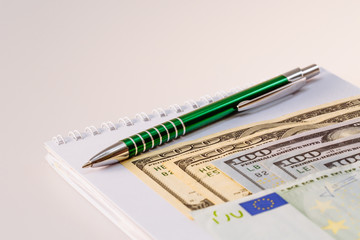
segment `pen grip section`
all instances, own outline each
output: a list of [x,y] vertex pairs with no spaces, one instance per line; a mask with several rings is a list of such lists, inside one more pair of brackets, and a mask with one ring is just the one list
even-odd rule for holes
[[175,118],[139,133],[131,136],[123,140],[122,140],[127,146],[129,150],[129,157],[132,157],[144,152],[164,143],[168,142],[185,134],[186,128],[183,122],[180,118]]

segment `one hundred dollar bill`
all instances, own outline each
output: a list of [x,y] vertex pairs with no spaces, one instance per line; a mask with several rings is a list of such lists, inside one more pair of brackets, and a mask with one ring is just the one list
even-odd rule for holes
[[[154,152],[150,152],[124,162],[123,165],[167,200],[183,213],[190,217],[190,211],[206,207],[223,202],[224,200],[215,194],[211,186],[203,185],[201,191],[194,189],[192,185],[188,185],[183,182],[181,178],[174,176],[173,172],[166,168],[164,164],[174,159],[190,156],[204,150],[216,149],[233,141],[257,134],[270,129],[306,125],[306,121],[323,116],[337,115],[340,111],[360,109],[360,96],[339,101],[290,114],[274,120],[242,126],[237,128],[215,134],[196,140],[171,146],[171,147]],[[244,188],[233,181],[237,188],[236,193],[237,196],[245,196],[251,193]],[[256,143],[246,142],[246,144],[256,145]]]
[[[206,195],[204,189],[213,193],[224,201],[229,201],[240,198],[247,195],[239,194],[244,192],[244,188],[249,192],[253,192],[254,188],[248,188],[249,185],[244,185],[242,181],[238,181],[231,175],[228,176],[222,172],[224,170],[213,167],[212,161],[223,158],[263,144],[292,136],[335,123],[335,120],[339,121],[360,116],[360,111],[352,109],[339,111],[336,118],[331,114],[325,115],[317,119],[318,122],[313,123],[281,127],[276,128],[254,134],[247,137],[225,142],[228,144],[218,145],[214,148],[207,149],[190,156],[178,157],[171,159],[163,164],[170,170],[180,179],[185,182],[186,185],[190,186],[195,190],[201,194]],[[283,183],[284,179],[279,178],[275,173],[268,176],[261,176],[266,179],[267,185],[273,187],[277,184]],[[237,186],[234,180],[239,183]]]
[[314,147],[308,148],[301,152],[293,154],[289,154],[266,161],[263,162],[263,165],[273,172],[275,172],[284,179],[288,179],[291,180],[301,178],[312,173],[327,169],[328,163],[332,163],[335,161],[346,158],[350,159],[355,156],[354,162],[358,161],[357,159],[360,152],[360,134],[359,134],[348,137]]
[[311,131],[278,141],[269,143],[231,156],[231,157],[219,160],[212,163],[223,172],[236,181],[239,182],[250,191],[254,193],[258,192],[262,190],[269,189],[285,183],[308,175],[321,170],[325,170],[330,168],[360,161],[360,117],[340,124],[335,124],[330,126]]
[[360,197],[360,172],[359,163],[349,165],[316,173],[274,189],[266,190],[245,198],[240,199],[192,212],[195,221],[217,239],[312,239],[358,239],[360,235]]

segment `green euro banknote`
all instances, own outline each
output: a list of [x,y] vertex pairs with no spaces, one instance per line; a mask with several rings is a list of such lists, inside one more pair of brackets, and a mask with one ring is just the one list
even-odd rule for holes
[[266,190],[244,198],[192,212],[192,215],[197,223],[217,239],[308,239],[342,239],[359,239],[360,235],[360,184],[360,173],[359,162],[353,164],[316,173],[274,189]]

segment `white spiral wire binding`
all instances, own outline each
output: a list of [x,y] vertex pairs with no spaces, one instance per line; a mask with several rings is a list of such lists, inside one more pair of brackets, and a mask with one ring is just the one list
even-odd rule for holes
[[81,138],[82,140],[82,134],[77,130],[73,130],[75,131],[70,131],[68,134],[69,137],[71,137],[76,141],[80,140]]
[[61,145],[66,143],[63,137],[59,134],[60,135],[58,135],[54,137],[53,136],[53,140],[57,145]]
[[239,92],[240,90],[240,88],[236,87],[237,88],[233,88],[229,91],[229,95],[231,95]]
[[179,113],[184,111],[181,106],[177,104],[174,104],[170,106],[170,109],[174,111],[175,113]]
[[185,104],[190,106],[191,108],[196,109],[200,106],[193,100],[189,100],[185,102]]
[[151,120],[151,118],[144,112],[143,112],[136,114],[135,117],[140,120],[146,122]]
[[223,91],[220,91],[215,94],[215,95],[217,99],[222,99],[226,97],[227,97],[227,93]]
[[110,121],[106,121],[108,122],[104,122],[101,124],[101,128],[112,131],[117,129],[114,123]]
[[[109,121],[102,123],[100,128],[96,128],[95,126],[90,126],[85,128],[85,133],[83,134],[76,130],[70,131],[68,135],[70,137],[76,141],[83,139],[87,136],[95,136],[100,134],[105,131],[113,131],[119,129],[113,122]],[[227,92],[221,91],[217,92],[214,96],[207,95],[200,97],[199,102],[192,100],[185,101],[185,105],[192,109],[196,109],[203,105],[209,104],[215,101],[226,97],[237,92],[239,92],[240,88],[234,88]],[[127,117],[123,117],[118,120],[120,127],[130,127],[134,125],[134,121]],[[143,111],[135,115],[136,119],[145,122],[151,121],[151,117]],[[168,116],[167,112],[162,108],[157,108],[152,111],[153,115],[158,117],[163,118]],[[169,105],[169,110],[177,114],[186,111],[183,107],[177,104]],[[67,143],[66,139],[60,135],[55,136],[51,139],[58,145],[62,145]]]
[[92,136],[95,136],[101,133],[100,132],[95,126],[90,126],[85,128],[85,132]]
[[211,103],[214,102],[213,96],[212,98],[210,95],[206,95],[200,98],[200,100],[204,102],[206,105]]
[[130,126],[134,125],[133,121],[129,118],[128,117],[125,117],[121,118],[117,121],[124,126]]
[[161,117],[166,117],[167,115],[165,110],[161,108],[157,108],[152,111],[152,112],[158,116]]

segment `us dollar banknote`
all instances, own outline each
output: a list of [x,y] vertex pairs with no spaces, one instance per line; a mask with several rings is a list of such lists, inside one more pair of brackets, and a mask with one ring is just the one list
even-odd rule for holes
[[[315,136],[315,134],[311,134],[315,137],[311,140],[291,143],[284,148],[290,150],[288,153],[282,153],[281,147],[274,151],[279,154],[273,154],[273,156],[254,163],[247,164],[241,164],[239,158],[234,158],[219,167],[222,171],[235,180],[240,182],[248,189],[254,193],[267,189],[269,189],[294,180],[299,179],[322,170],[326,170],[335,166],[334,161],[342,161],[342,165],[356,162],[360,160],[360,134],[356,134],[351,136],[324,143],[315,143],[321,142],[321,138]],[[266,147],[258,150],[264,153],[268,153]],[[243,160],[245,155],[240,156]],[[213,164],[219,166],[218,162]],[[248,157],[253,153],[248,153]],[[323,131],[330,133],[332,131]],[[315,146],[311,146],[313,142]]]
[[[313,147],[319,145],[323,145],[328,142],[336,140],[353,135],[360,134],[360,118],[355,118],[355,119],[313,130],[302,133],[273,142],[268,143],[257,147],[234,154],[230,157],[217,160],[211,163],[216,167],[238,181],[239,182],[254,181],[254,179],[260,180],[261,179],[255,176],[264,176],[265,180],[261,180],[262,185],[255,181],[254,183],[257,187],[254,189],[247,186],[249,190],[253,192],[258,190],[277,186],[283,181],[276,176],[269,173],[265,169],[261,167],[263,161],[271,161],[271,159],[278,159],[287,154],[293,155],[306,150],[306,148]],[[327,164],[330,166],[341,166],[352,159],[347,160],[337,161]]]
[[360,172],[359,163],[319,172],[276,188],[265,190],[251,196],[192,212],[195,221],[207,231],[216,239],[284,239],[290,238],[295,239],[358,239],[360,232],[360,218],[358,213],[360,209]]
[[[206,195],[204,189],[213,193],[225,202],[244,197],[239,194],[239,189],[245,189],[249,192],[253,191],[247,187],[250,185],[244,185],[242,181],[238,181],[238,186],[234,182],[233,175],[228,175],[224,174],[222,169],[215,168],[212,162],[234,154],[266,143],[275,141],[309,131],[315,129],[333,124],[335,120],[349,119],[352,117],[360,117],[360,111],[352,109],[350,110],[343,110],[339,112],[336,118],[329,114],[317,119],[317,122],[292,126],[280,127],[248,136],[243,138],[231,141],[227,141],[228,144],[218,145],[214,148],[204,150],[190,156],[180,157],[174,158],[164,163],[165,166],[173,172],[176,176],[201,194]],[[281,184],[284,179],[279,179],[277,175],[271,173],[270,176],[265,176],[268,185]],[[332,119],[331,123],[327,120]]]
[[[293,127],[301,125],[305,125],[308,120],[322,116],[336,115],[340,112],[346,110],[359,108],[360,104],[360,97],[358,96],[325,105],[318,106],[313,108],[284,116],[274,120],[242,126],[238,128],[215,134],[190,142],[178,144],[165,149],[154,152],[150,152],[124,162],[123,165],[182,212],[188,216],[190,211],[210,206],[224,201],[223,199],[214,194],[210,186],[202,186],[202,195],[191,186],[186,184],[180,179],[174,176],[173,172],[166,168],[165,163],[175,158],[189,156],[205,149],[214,149],[235,140],[254,135],[266,130],[276,128],[282,128],[286,126]],[[233,183],[237,186],[236,196],[244,196],[251,193],[237,183]],[[259,141],[255,138],[254,141]]]
[[329,168],[327,163],[342,159],[349,159],[357,156],[360,152],[360,134],[355,135],[314,147],[306,149],[302,152],[285,155],[281,157],[277,157],[263,162],[263,165],[282,178],[290,181],[294,179],[298,179],[316,172],[327,169]]

